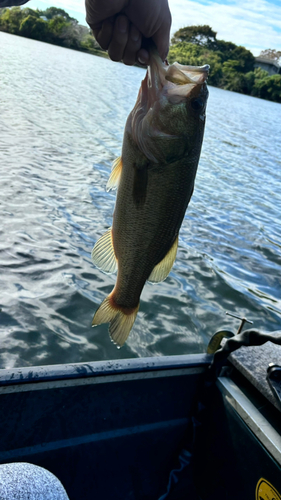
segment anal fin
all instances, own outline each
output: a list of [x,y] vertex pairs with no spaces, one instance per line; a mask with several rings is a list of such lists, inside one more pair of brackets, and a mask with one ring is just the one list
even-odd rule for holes
[[106,190],[109,191],[112,189],[116,189],[118,186],[122,171],[122,159],[123,158],[119,157],[113,162],[112,167],[112,171],[110,175],[109,179],[107,183]]
[[116,272],[118,267],[117,260],[115,254],[113,245],[112,232],[112,228],[110,228],[96,243],[93,248],[91,256],[94,263],[96,267],[107,273],[112,273]]
[[163,281],[167,277],[171,270],[173,266],[176,256],[178,245],[178,236],[177,236],[172,246],[162,261],[161,261],[155,266],[148,279],[148,281],[155,283],[157,283]]

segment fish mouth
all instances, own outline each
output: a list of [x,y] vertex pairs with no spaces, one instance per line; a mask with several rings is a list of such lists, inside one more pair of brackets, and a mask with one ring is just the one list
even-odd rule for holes
[[171,104],[176,104],[184,101],[188,98],[197,97],[208,93],[206,82],[209,74],[209,65],[200,66],[194,66],[182,65],[176,62],[171,65],[162,61],[156,49],[153,48],[150,52],[150,60],[151,62],[144,79],[142,82],[136,104],[131,114],[133,128],[138,129],[138,124],[153,107],[156,102],[160,100],[161,96],[165,96]]
[[[153,48],[150,52],[150,64],[145,77],[141,84],[136,103],[127,120],[125,131],[130,134],[132,138],[146,158],[154,163],[158,163],[156,156],[160,155],[155,140],[160,138],[175,139],[179,137],[177,133],[170,130],[166,130],[161,121],[161,111],[166,109],[166,104],[171,105],[184,103],[195,98],[201,98],[205,101],[208,94],[206,82],[210,66],[206,65],[201,67],[193,66],[185,66],[178,63],[173,63],[170,67],[167,63],[163,63],[157,51]],[[200,117],[203,121],[205,117],[204,113]]]
[[151,63],[148,69],[147,76],[147,91],[146,96],[151,106],[158,98],[159,100],[160,93],[165,93],[171,102],[180,102],[187,98],[195,95],[201,93],[205,87],[209,72],[209,65],[197,66],[182,65],[176,62],[171,65],[163,62],[155,49],[151,51]]

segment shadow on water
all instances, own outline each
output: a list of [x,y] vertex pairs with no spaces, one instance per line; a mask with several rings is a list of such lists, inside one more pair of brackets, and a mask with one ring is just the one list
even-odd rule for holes
[[164,283],[145,286],[137,319],[127,343],[120,351],[110,342],[107,325],[91,329],[91,322],[94,311],[114,286],[115,276],[104,275],[92,265],[90,255],[95,242],[111,224],[116,193],[106,193],[105,188],[112,162],[120,153],[125,120],[134,103],[144,71],[139,68],[131,68],[97,57],[5,34],[0,32],[1,83],[0,92],[0,154],[1,196],[0,259],[1,272],[0,319],[0,367],[5,367],[204,352],[211,335],[220,327],[236,330],[236,320],[225,315],[225,310],[249,317],[257,328],[268,330],[281,328],[281,240],[280,236],[281,184],[280,105],[210,87],[206,132],[194,194],[182,225],[177,260],[171,273]]

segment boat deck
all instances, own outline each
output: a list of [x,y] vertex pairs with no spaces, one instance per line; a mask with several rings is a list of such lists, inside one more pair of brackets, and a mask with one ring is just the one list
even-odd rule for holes
[[236,369],[271,403],[280,411],[280,407],[276,399],[273,394],[266,378],[267,374],[267,369],[270,362],[281,366],[281,346],[279,346],[270,342],[268,342],[262,346],[242,347],[230,355],[229,359]]

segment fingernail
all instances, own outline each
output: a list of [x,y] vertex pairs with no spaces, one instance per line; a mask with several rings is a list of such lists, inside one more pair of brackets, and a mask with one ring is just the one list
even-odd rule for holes
[[127,32],[127,20],[124,16],[120,16],[118,19],[118,28],[120,32],[125,33]]
[[140,63],[140,64],[144,65],[148,65],[149,63],[149,54],[146,49],[141,48],[137,55],[137,58]]
[[140,64],[144,65],[147,64],[147,61],[143,58],[140,56],[139,55],[138,60],[140,63]]

